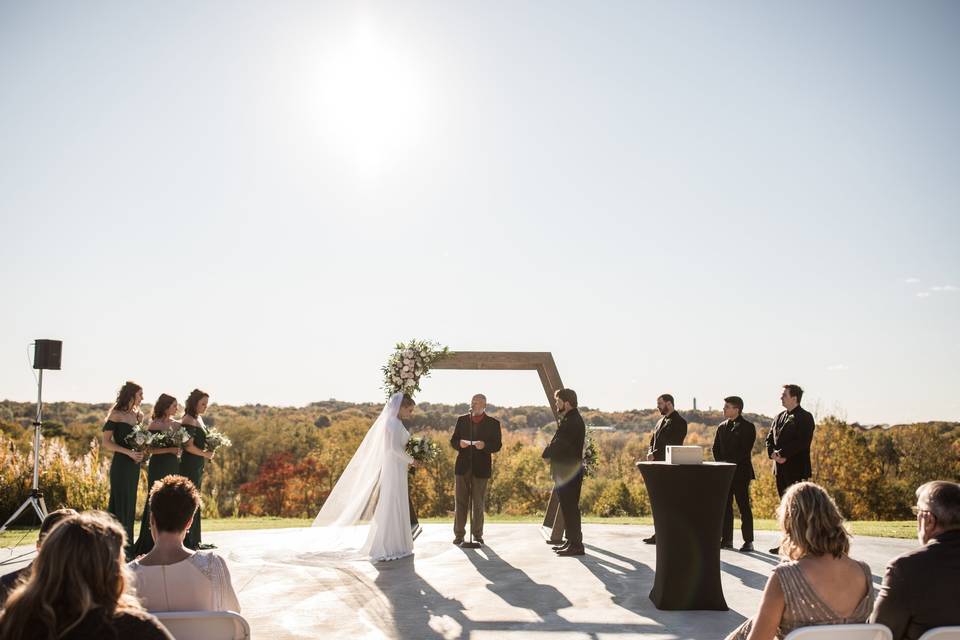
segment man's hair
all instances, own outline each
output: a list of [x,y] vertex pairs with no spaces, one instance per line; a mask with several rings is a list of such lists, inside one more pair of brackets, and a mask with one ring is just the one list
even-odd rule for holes
[[471,399],[472,400],[478,398],[482,398],[485,404],[487,402],[487,398],[484,394],[480,393],[476,393]]
[[925,507],[936,517],[938,526],[945,530],[960,529],[960,484],[952,482],[938,480],[925,483],[917,489],[918,506]]
[[149,498],[150,509],[158,530],[162,532],[179,532],[185,530],[200,505],[200,496],[194,484],[186,477],[179,475],[171,475],[156,481],[152,486]]
[[670,394],[663,394],[658,397],[658,400],[662,400],[665,402],[670,402],[671,404],[675,404],[675,402],[674,397]]
[[785,384],[782,388],[786,389],[789,395],[797,400],[798,404],[802,401],[802,397],[804,392],[802,388],[798,385],[794,384]]
[[555,398],[562,400],[560,401],[568,402],[573,408],[577,408],[578,404],[577,395],[573,389],[567,388],[556,390],[555,394]]
[[742,413],[744,406],[742,398],[735,396],[729,396],[724,399],[724,402],[736,407],[738,411]]
[[39,531],[37,543],[42,545],[43,541],[53,528],[56,525],[69,516],[73,516],[79,514],[76,510],[69,508],[64,508],[50,512],[42,521]]

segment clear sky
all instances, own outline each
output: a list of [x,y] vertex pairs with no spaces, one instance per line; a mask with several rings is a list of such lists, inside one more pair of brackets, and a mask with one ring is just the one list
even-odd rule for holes
[[[214,402],[298,405],[320,399],[380,400],[380,368],[397,340],[429,337],[456,349],[552,351],[563,379],[586,405],[610,410],[652,406],[658,393],[673,392],[680,408],[719,406],[725,394],[743,395],[749,411],[774,413],[783,382],[803,384],[806,406],[868,423],[960,418],[960,117],[960,3],[952,2],[352,2],[2,2],[0,10],[0,398],[30,400],[36,393],[26,354],[34,337],[64,340],[63,370],[46,375],[46,399],[108,402],[126,378],[144,384],[148,401],[165,391],[182,398],[196,385],[210,391]],[[544,403],[535,373],[437,373],[419,399],[455,403],[482,389],[496,405]]]

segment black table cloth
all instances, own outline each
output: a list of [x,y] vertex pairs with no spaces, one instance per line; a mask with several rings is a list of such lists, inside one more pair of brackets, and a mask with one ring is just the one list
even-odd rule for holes
[[727,610],[720,579],[720,546],[724,507],[736,468],[736,464],[709,462],[700,464],[672,465],[665,462],[637,462],[637,466],[644,479],[652,507],[656,537],[656,567],[654,585],[649,597],[659,610]]

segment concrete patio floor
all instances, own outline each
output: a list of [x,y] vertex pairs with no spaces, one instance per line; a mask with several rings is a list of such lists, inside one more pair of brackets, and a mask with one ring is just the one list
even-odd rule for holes
[[[254,638],[462,638],[476,640],[507,638],[579,639],[583,638],[720,639],[756,611],[762,589],[777,558],[767,553],[742,554],[733,550],[721,553],[722,582],[729,612],[668,612],[655,609],[648,597],[654,578],[655,548],[640,541],[652,532],[652,527],[621,525],[586,525],[583,531],[588,554],[581,558],[557,558],[542,539],[537,526],[526,524],[494,524],[486,526],[485,547],[476,551],[453,547],[450,525],[431,524],[416,541],[414,557],[386,563],[334,560],[311,552],[317,533],[309,529],[219,532],[204,535],[227,557],[245,616],[251,624]],[[855,538],[852,555],[869,563],[878,586],[888,560],[918,544],[912,540]],[[758,532],[757,549],[771,548],[778,538],[773,532]]]
[[[291,638],[435,638],[481,640],[523,638],[551,640],[608,639],[720,639],[756,611],[764,584],[778,559],[765,552],[747,554],[727,550],[721,553],[722,585],[730,611],[659,611],[648,598],[655,571],[655,548],[640,541],[653,532],[650,526],[585,524],[586,557],[557,559],[533,524],[488,524],[485,528],[485,547],[475,551],[452,546],[451,524],[427,524],[415,545],[415,557],[384,563],[337,559],[317,552],[318,530],[288,529],[211,532],[203,535],[228,561],[244,617],[250,622],[253,638],[276,640]],[[851,555],[870,564],[878,587],[887,561],[918,544],[913,540],[855,537]],[[757,532],[756,548],[770,549],[779,537],[773,532]],[[0,574],[24,564],[27,560],[3,565]]]

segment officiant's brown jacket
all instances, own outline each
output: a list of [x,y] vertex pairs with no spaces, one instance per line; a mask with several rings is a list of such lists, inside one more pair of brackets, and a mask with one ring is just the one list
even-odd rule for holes
[[[452,447],[458,451],[455,467],[455,475],[464,475],[471,470],[474,478],[490,478],[492,469],[491,454],[498,452],[502,447],[501,434],[501,425],[499,421],[485,414],[482,421],[475,425],[469,413],[458,418],[455,429],[450,441]],[[484,441],[484,448],[480,450],[473,446],[465,448],[460,448],[460,440]]]

